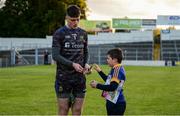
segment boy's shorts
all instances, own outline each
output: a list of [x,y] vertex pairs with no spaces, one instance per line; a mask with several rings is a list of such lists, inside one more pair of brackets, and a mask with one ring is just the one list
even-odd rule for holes
[[55,87],[56,95],[58,98],[68,98],[72,95],[76,98],[83,98],[85,97],[86,87],[86,80],[85,76],[81,76],[77,75],[76,76],[72,75],[74,76],[70,76],[64,77],[62,76],[57,79],[56,79],[55,83]]

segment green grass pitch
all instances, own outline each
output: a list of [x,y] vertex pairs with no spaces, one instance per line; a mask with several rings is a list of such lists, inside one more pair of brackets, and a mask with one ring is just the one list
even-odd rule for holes
[[[54,89],[55,71],[55,65],[47,66],[27,66],[8,68],[0,68],[0,115],[56,115],[57,111],[56,98]],[[126,97],[127,103],[127,107],[125,115],[180,115],[180,67],[153,67],[131,66],[125,66],[126,73],[127,79],[124,86],[124,93]],[[84,105],[83,111],[83,115],[106,115],[105,104],[105,100],[101,96],[101,91],[96,89],[92,89],[89,84],[91,80],[96,80],[103,83],[101,79],[95,71],[93,71],[92,74],[87,76],[87,92]],[[110,68],[106,65],[101,65],[101,67],[107,74]]]

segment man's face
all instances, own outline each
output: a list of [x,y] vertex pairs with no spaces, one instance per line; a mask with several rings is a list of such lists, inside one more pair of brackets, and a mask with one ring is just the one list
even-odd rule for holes
[[74,17],[66,16],[67,23],[69,27],[75,29],[77,26],[78,28],[78,22],[79,24],[80,17]]

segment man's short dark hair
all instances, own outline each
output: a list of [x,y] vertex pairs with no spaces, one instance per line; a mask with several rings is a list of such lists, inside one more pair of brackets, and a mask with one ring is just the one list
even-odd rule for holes
[[67,14],[65,14],[71,17],[79,17],[80,15],[80,8],[76,5],[70,5],[67,9]]
[[115,48],[110,50],[107,52],[107,56],[108,54],[113,60],[114,58],[118,60],[118,63],[122,63],[121,62],[123,58],[123,54],[121,49],[119,48]]

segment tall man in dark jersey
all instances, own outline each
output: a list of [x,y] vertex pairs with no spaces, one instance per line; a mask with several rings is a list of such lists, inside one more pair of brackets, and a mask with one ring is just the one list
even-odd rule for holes
[[82,108],[85,95],[86,87],[86,79],[84,73],[85,72],[90,68],[88,64],[87,63],[88,56],[87,39],[87,32],[78,27],[78,25],[80,18],[80,9],[76,5],[72,5],[67,8],[66,19],[67,23],[64,27],[60,28],[55,32],[53,36],[52,51],[52,55],[57,64],[55,87],[57,98],[59,115],[67,115],[70,107],[72,111],[72,115],[81,115],[81,110]]

